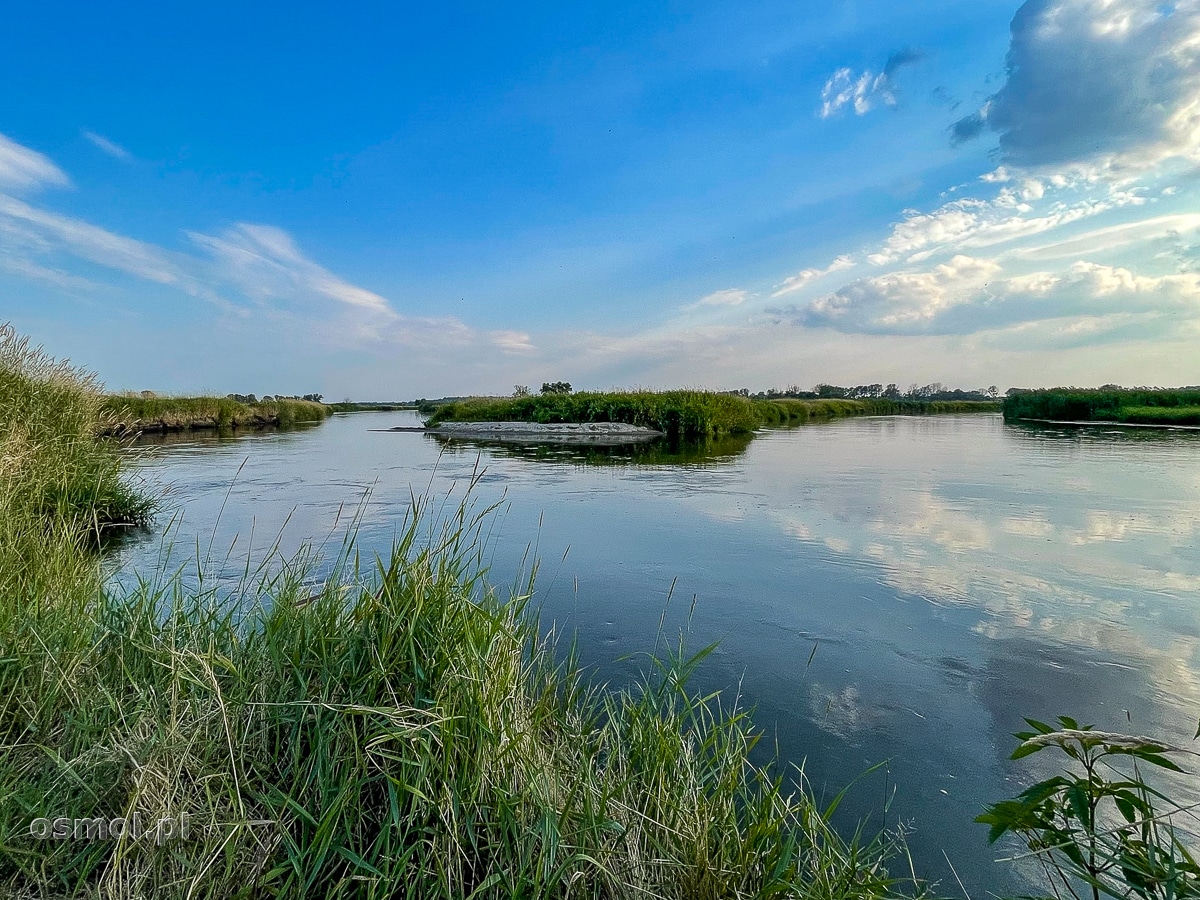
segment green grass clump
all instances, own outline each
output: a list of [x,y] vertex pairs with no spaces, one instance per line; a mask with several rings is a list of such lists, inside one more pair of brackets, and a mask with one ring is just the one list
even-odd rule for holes
[[[170,577],[123,594],[106,591],[0,610],[0,889],[31,896],[280,897],[752,897],[871,898],[897,895],[884,863],[900,846],[895,835],[843,840],[807,793],[749,758],[758,737],[744,709],[685,687],[696,660],[667,653],[639,686],[620,691],[593,690],[527,614],[528,588],[504,596],[484,583],[479,533],[486,513],[459,512],[435,526],[417,503],[388,557],[363,566],[350,544],[315,593],[303,559],[246,581],[233,595],[188,594]],[[149,840],[49,841],[26,836],[33,818],[126,818],[136,813],[146,822],[187,816],[190,838],[158,846]]]
[[1004,417],[1009,420],[1032,419],[1059,421],[1100,421],[1148,424],[1200,424],[1200,389],[1138,389],[1106,388],[1094,389],[1054,388],[1013,393],[1005,399],[1003,407]]
[[141,430],[160,430],[169,431],[199,428],[214,428],[223,429],[243,427],[287,426],[322,421],[333,411],[323,404],[311,401],[291,399],[270,400],[247,404],[227,397],[205,396],[195,397],[143,396],[135,394],[122,394],[105,397],[104,408],[112,429],[123,433]]
[[[0,327],[0,590],[10,585],[22,568],[39,569],[42,561],[55,557],[44,548],[62,543],[71,549],[78,542],[94,544],[104,531],[113,526],[145,522],[154,504],[122,478],[120,450],[113,442],[100,438],[102,395],[94,379],[32,347],[7,324]],[[13,602],[9,595],[2,602]]]
[[1188,425],[1200,425],[1200,405],[1169,407],[1139,406],[1124,407],[1121,411],[1121,421],[1132,423]]
[[478,398],[449,402],[434,407],[426,423],[431,426],[452,421],[521,421],[545,423],[618,422],[655,428],[674,438],[703,439],[750,433],[762,426],[797,424],[846,416],[999,411],[999,403],[967,401],[913,401],[780,398],[771,400],[752,400],[741,396],[703,391],[681,390],[673,391],[587,392],[506,398]]
[[764,425],[786,425],[856,416],[948,414],[957,413],[998,412],[1001,404],[997,401],[937,401],[870,399],[861,400],[828,398],[818,399],[779,398],[767,400],[755,400],[754,403]]
[[585,392],[508,398],[480,398],[453,402],[438,407],[428,420],[430,426],[449,421],[523,421],[543,423],[613,422],[655,428],[673,437],[694,438],[710,438],[751,432],[762,423],[753,401],[737,396],[696,390],[658,391]]

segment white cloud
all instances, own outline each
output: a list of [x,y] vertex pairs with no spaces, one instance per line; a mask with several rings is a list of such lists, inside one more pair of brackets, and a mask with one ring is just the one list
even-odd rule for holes
[[493,345],[502,351],[509,354],[530,353],[536,351],[529,334],[524,332],[511,330],[492,331],[489,336]]
[[132,159],[132,155],[124,148],[103,136],[89,130],[83,130],[83,136],[103,152],[121,161],[128,161]]
[[44,155],[21,145],[0,134],[0,188],[17,190],[26,189],[36,189],[45,186],[67,186],[71,183],[66,174]]
[[875,104],[880,102],[888,106],[897,106],[894,78],[896,71],[904,66],[914,64],[922,57],[914,50],[903,50],[891,55],[880,72],[865,70],[856,75],[851,68],[846,67],[837,69],[822,88],[819,115],[822,119],[829,118],[848,106],[859,116],[869,112]]
[[997,260],[958,256],[928,270],[907,270],[860,279],[801,308],[794,307],[775,311],[780,320],[804,325],[875,334],[964,334],[1046,320],[1063,320],[1057,327],[1059,335],[1075,340],[1104,337],[1132,316],[1150,316],[1160,330],[1188,323],[1200,323],[1200,273],[1153,275],[1137,274],[1128,268],[1079,260],[1064,270],[1008,274]]
[[4,243],[8,243],[10,248],[18,244],[48,252],[63,251],[94,263],[160,284],[179,284],[182,280],[182,273],[178,264],[161,248],[116,234],[82,220],[47,211],[0,193],[0,224],[9,241],[0,243],[0,252],[4,252]]
[[854,263],[852,258],[848,255],[841,255],[835,258],[825,269],[806,268],[787,278],[781,283],[777,285],[775,290],[771,295],[772,299],[799,291],[815,281],[832,273],[852,267]]
[[262,301],[321,298],[379,313],[390,314],[392,309],[382,296],[343,280],[303,255],[287,231],[273,226],[240,223],[217,237],[193,233],[189,236],[212,255],[220,279],[237,286],[246,296]]
[[1078,165],[1105,177],[1122,177],[1152,168],[1170,157],[1180,157],[1193,162],[1200,158],[1200,4],[1193,0],[1165,3],[1155,0],[1028,0],[1013,17],[1006,83],[978,112],[961,120],[953,127],[957,139],[968,139],[988,128],[998,133],[1002,157],[1009,166],[1060,169]]
[[734,307],[743,304],[749,296],[747,290],[732,288],[714,292],[709,294],[692,304],[681,307],[686,310],[708,307]]

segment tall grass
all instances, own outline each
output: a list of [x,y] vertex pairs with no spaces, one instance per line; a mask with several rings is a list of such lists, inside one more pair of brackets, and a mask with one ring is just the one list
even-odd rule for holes
[[226,428],[274,426],[284,426],[323,421],[332,411],[323,404],[311,401],[291,399],[270,400],[247,404],[227,397],[206,396],[194,397],[146,397],[130,394],[107,396],[103,402],[111,430],[121,433],[149,430],[171,431],[198,428]]
[[1033,419],[1064,421],[1100,421],[1154,424],[1200,425],[1200,389],[1134,389],[1106,388],[1094,389],[1054,388],[1018,392],[1010,395],[1004,400],[1003,410],[1006,420]]
[[545,423],[572,422],[618,422],[655,428],[673,437],[708,439],[728,435],[747,434],[764,425],[792,424],[857,415],[913,414],[999,411],[999,402],[808,399],[751,400],[742,396],[701,391],[682,390],[659,392],[646,391],[557,394],[511,398],[478,398],[437,405],[426,423],[431,426],[450,421],[525,421]]
[[[533,577],[503,592],[487,582],[482,530],[493,511],[464,505],[444,516],[417,499],[386,557],[363,557],[352,533],[328,563],[311,551],[246,572],[240,584],[220,590],[157,570],[124,592],[104,585],[99,560],[70,526],[113,507],[109,495],[138,503],[108,445],[94,438],[99,395],[91,379],[48,359],[5,331],[0,399],[5,471],[0,548],[0,894],[13,897],[352,898],[891,897],[905,889],[884,868],[903,845],[895,835],[840,837],[804,787],[750,758],[759,735],[737,702],[691,692],[685,682],[699,659],[676,649],[654,659],[643,682],[624,690],[597,689],[529,611]],[[43,840],[29,833],[33,819],[132,819],[187,819],[188,839]],[[101,486],[54,493],[60,477]],[[54,502],[21,501],[25,487]]]
[[526,421],[544,423],[577,422],[614,422],[655,428],[673,437],[710,438],[751,432],[761,423],[753,402],[738,396],[694,390],[670,391],[582,392],[571,394],[553,394],[512,398],[480,398],[454,402],[440,406],[428,420],[428,424],[435,425],[445,421]]
[[[302,564],[249,580],[235,596],[182,595],[174,582],[47,605],[36,613],[7,607],[0,615],[0,885],[35,896],[300,897],[886,897],[901,890],[884,865],[900,846],[895,836],[842,840],[807,793],[788,788],[782,775],[749,760],[758,736],[745,711],[715,695],[697,696],[685,687],[694,660],[665,654],[642,684],[623,691],[592,690],[568,655],[564,662],[526,610],[530,592],[498,593],[483,581],[478,538],[485,516],[461,509],[435,526],[418,501],[388,557],[365,564],[349,544],[319,591],[303,588],[312,570]],[[192,839],[175,843],[43,841],[24,836],[33,818],[131,816],[150,821],[187,815]]]
[[0,326],[0,605],[8,606],[32,603],[65,587],[72,590],[91,582],[95,548],[110,527],[146,521],[154,504],[122,478],[120,450],[113,442],[99,437],[102,396],[94,379],[32,347],[8,325]]

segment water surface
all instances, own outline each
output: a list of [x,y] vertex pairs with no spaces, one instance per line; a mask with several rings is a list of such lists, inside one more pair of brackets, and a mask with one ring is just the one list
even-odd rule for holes
[[484,470],[476,491],[479,502],[505,501],[492,533],[492,580],[510,584],[531,546],[542,561],[537,595],[545,619],[577,630],[583,656],[605,679],[629,679],[640,663],[624,658],[688,627],[693,648],[720,641],[698,685],[740,691],[783,759],[802,766],[815,786],[832,794],[875,762],[889,763],[853,790],[844,815],[911,822],[910,843],[918,870],[958,893],[947,859],[972,895],[1029,889],[1018,866],[994,863],[984,827],[971,823],[985,803],[1012,795],[1053,762],[1046,753],[1017,765],[1006,761],[1022,718],[1069,714],[1108,730],[1131,730],[1189,744],[1200,706],[1200,434],[1013,426],[992,415],[866,418],[774,431],[697,450],[500,446],[373,430],[416,423],[415,413],[340,414],[317,428],[230,438],[178,437],[137,447],[139,468],[180,510],[168,528],[132,541],[118,555],[127,572],[151,568],[169,545],[174,563],[211,556],[237,572],[276,543],[287,554],[308,541],[334,537],[363,499],[360,546],[385,552],[414,492],[458,496],[475,470]]

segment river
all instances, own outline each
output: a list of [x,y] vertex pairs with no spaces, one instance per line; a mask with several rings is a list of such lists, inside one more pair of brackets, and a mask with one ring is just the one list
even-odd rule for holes
[[503,502],[489,530],[492,582],[512,585],[530,550],[541,560],[536,596],[544,621],[576,630],[583,659],[603,678],[621,682],[636,674],[639,653],[687,628],[689,647],[721,642],[699,674],[698,687],[740,692],[783,760],[803,767],[814,788],[831,796],[874,763],[888,763],[852,788],[840,818],[910,823],[909,844],[918,873],[941,880],[943,892],[959,894],[955,873],[972,896],[1031,889],[1029,863],[995,862],[1013,848],[987,846],[985,828],[972,822],[985,804],[1014,794],[1053,762],[1047,753],[1015,764],[1007,760],[1023,715],[1046,720],[1064,713],[1107,730],[1146,733],[1189,746],[1200,714],[1200,434],[1008,425],[995,415],[860,418],[775,430],[676,457],[664,451],[506,447],[377,430],[418,423],[414,412],[342,414],[315,428],[226,438],[198,435],[146,441],[133,448],[137,470],[169,500],[156,530],[128,541],[115,556],[121,580],[164,561],[234,577],[276,544],[287,555],[311,540],[336,549],[350,517],[359,516],[359,548],[385,552],[414,492],[455,501],[478,468],[477,503]]

